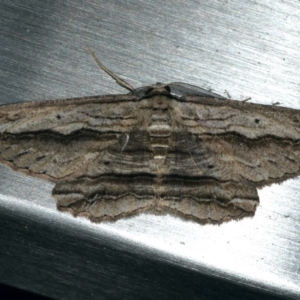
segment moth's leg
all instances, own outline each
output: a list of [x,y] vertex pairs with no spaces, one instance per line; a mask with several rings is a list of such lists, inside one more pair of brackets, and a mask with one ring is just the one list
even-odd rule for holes
[[246,99],[242,100],[242,102],[246,102],[251,100],[251,97],[247,97]]
[[110,76],[121,86],[129,90],[130,91],[134,91],[135,89],[128,83],[120,78],[107,68],[103,65],[94,53],[89,47],[88,50],[91,55],[94,59],[100,68],[104,71]]

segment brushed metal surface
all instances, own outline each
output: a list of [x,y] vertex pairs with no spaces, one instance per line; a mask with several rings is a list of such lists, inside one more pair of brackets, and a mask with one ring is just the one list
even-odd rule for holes
[[[104,64],[135,87],[160,82],[180,81],[200,86],[240,101],[250,96],[252,102],[270,104],[278,102],[283,106],[300,109],[300,83],[299,79],[300,59],[300,1],[269,1],[186,1],[79,1],[0,0],[0,104],[42,99],[51,99],[126,92],[98,68],[86,50],[87,46],[91,47]],[[211,299],[221,296],[225,299],[251,299],[260,297],[274,299],[281,297],[300,299],[300,178],[259,190],[260,205],[254,218],[215,226],[211,225],[202,226],[169,216],[144,215],[110,224],[93,224],[88,221],[57,212],[51,195],[52,185],[43,181],[27,177],[0,166],[0,282],[32,291],[57,299],[111,299],[123,296],[129,299],[183,299]]]

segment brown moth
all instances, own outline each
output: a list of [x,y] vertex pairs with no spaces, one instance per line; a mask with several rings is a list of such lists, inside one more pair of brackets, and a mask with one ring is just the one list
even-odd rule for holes
[[169,213],[201,223],[218,223],[253,215],[259,202],[257,188],[298,176],[300,172],[300,110],[230,100],[195,86],[182,83],[158,84],[135,89],[103,66],[90,49],[92,55],[100,67],[116,80],[118,84],[130,90],[129,94],[98,96],[51,101],[42,101],[0,106],[0,162],[16,170],[54,182],[55,186],[52,193],[57,202],[58,210],[71,212],[75,216],[84,216],[95,222],[111,221],[145,212]]

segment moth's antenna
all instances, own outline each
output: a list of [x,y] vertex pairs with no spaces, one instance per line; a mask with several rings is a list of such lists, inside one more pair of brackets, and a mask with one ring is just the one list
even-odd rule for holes
[[121,86],[131,91],[132,91],[136,90],[129,84],[125,81],[120,78],[111,71],[104,66],[96,56],[92,50],[88,47],[87,49],[98,65],[98,66],[110,76]]

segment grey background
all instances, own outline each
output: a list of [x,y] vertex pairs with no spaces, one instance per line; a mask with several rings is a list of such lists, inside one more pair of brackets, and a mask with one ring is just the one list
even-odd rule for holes
[[[106,66],[135,87],[161,82],[180,81],[200,86],[239,101],[251,96],[251,102],[269,104],[278,102],[283,106],[300,109],[300,82],[299,78],[300,58],[300,1],[269,1],[230,0],[188,1],[91,1],[33,1],[0,0],[0,105],[31,100],[52,99],[127,92],[99,69],[86,50],[89,45]],[[111,224],[93,224],[86,220],[57,212],[51,194],[53,184],[27,177],[0,166],[0,282],[57,299],[186,299],[249,299],[285,297],[299,299],[300,295],[300,178],[259,190],[260,205],[254,218],[215,226],[209,225],[203,226],[168,216],[143,215]]]

